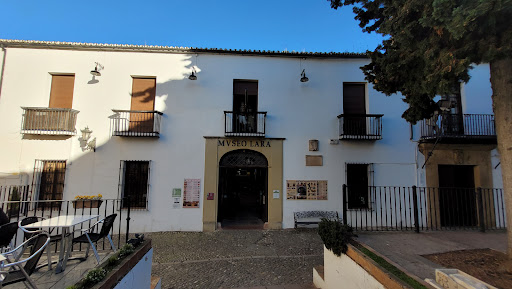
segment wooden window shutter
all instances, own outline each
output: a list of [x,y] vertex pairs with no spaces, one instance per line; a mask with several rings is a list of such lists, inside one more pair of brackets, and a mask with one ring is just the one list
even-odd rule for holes
[[152,111],[154,110],[154,104],[156,92],[156,78],[133,78],[132,94],[131,101],[131,110],[135,110]]
[[[154,111],[154,104],[156,92],[156,78],[133,78],[131,105],[131,111]],[[129,130],[133,132],[138,132],[145,133],[154,131],[154,114],[150,113],[130,112],[130,121]]]
[[49,108],[72,108],[73,95],[74,85],[74,81],[75,75],[52,75],[52,81]]

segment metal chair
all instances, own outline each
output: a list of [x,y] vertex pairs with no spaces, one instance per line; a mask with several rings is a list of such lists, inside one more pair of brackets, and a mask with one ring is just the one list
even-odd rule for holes
[[5,213],[1,207],[0,210],[0,225],[3,225],[9,223],[9,218]]
[[4,250],[10,250],[11,246],[11,242],[18,229],[18,223],[16,222],[11,222],[0,226],[0,246],[2,253]]
[[[26,240],[30,238],[36,234],[43,232],[43,230],[39,228],[37,229],[25,229],[23,226],[27,225],[32,224],[41,220],[45,220],[45,218],[43,217],[31,216],[32,217],[27,217],[22,220],[19,221],[19,227],[24,233],[24,240]],[[62,236],[60,234],[58,235],[50,235],[50,244],[52,243],[56,243],[62,240]],[[51,270],[52,269],[51,252],[50,248],[48,248],[47,253],[48,265],[48,269]],[[51,232],[53,229],[49,231]]]
[[[19,256],[13,260],[7,259],[9,260],[0,263],[0,274],[4,276],[4,279],[0,281],[0,287],[11,284],[21,282],[28,282],[34,289],[38,289],[34,282],[29,276],[34,272],[44,250],[50,241],[50,236],[46,233],[42,233],[32,237],[13,250],[6,254],[13,254],[21,248],[22,251],[14,255]],[[30,247],[30,255],[26,259],[20,260],[19,259],[25,252]],[[20,266],[24,263],[26,263],[24,266]]]
[[[100,262],[100,258],[98,254],[97,250],[93,243],[96,243],[103,238],[107,237],[109,241],[114,252],[117,252],[114,244],[109,233],[118,214],[112,214],[101,220],[96,223],[88,229],[80,230],[84,233],[80,236],[72,239],[72,244],[77,243],[87,243],[89,244],[87,248],[85,257],[88,257],[90,247],[92,246],[95,256],[99,265]],[[100,223],[104,223],[99,233],[94,233],[90,231]]]

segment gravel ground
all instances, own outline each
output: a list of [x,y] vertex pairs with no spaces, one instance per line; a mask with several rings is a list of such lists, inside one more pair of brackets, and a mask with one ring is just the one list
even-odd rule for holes
[[323,264],[323,244],[315,229],[304,229],[302,230],[281,230],[277,231],[255,230],[228,230],[205,233],[199,232],[166,232],[146,234],[152,241],[154,252],[152,274],[162,278],[162,288],[231,288],[265,286],[292,284],[312,284],[312,267]]

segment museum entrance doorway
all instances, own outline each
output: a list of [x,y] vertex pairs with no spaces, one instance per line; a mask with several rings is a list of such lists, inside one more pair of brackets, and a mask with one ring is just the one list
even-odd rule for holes
[[265,222],[268,222],[268,194],[267,189],[268,185],[268,162],[265,156],[258,152],[250,150],[235,150],[224,155],[219,162],[219,187],[218,210],[217,221],[220,222],[223,229],[235,228],[240,229],[262,229]]

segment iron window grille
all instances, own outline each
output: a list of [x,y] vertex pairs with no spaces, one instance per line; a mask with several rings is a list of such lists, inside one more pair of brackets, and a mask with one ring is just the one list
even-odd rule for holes
[[65,183],[66,164],[66,160],[35,160],[34,170],[32,183],[32,187],[35,191],[34,195],[35,199],[39,200],[37,207],[42,209],[47,208],[56,209],[60,209],[60,202],[50,202],[53,200],[62,200]]
[[147,160],[122,160],[120,163],[119,186],[119,194],[123,200],[121,208],[127,208],[128,206],[126,202],[130,201],[130,208],[135,209],[148,209],[148,199],[150,187],[150,173],[151,161]]

